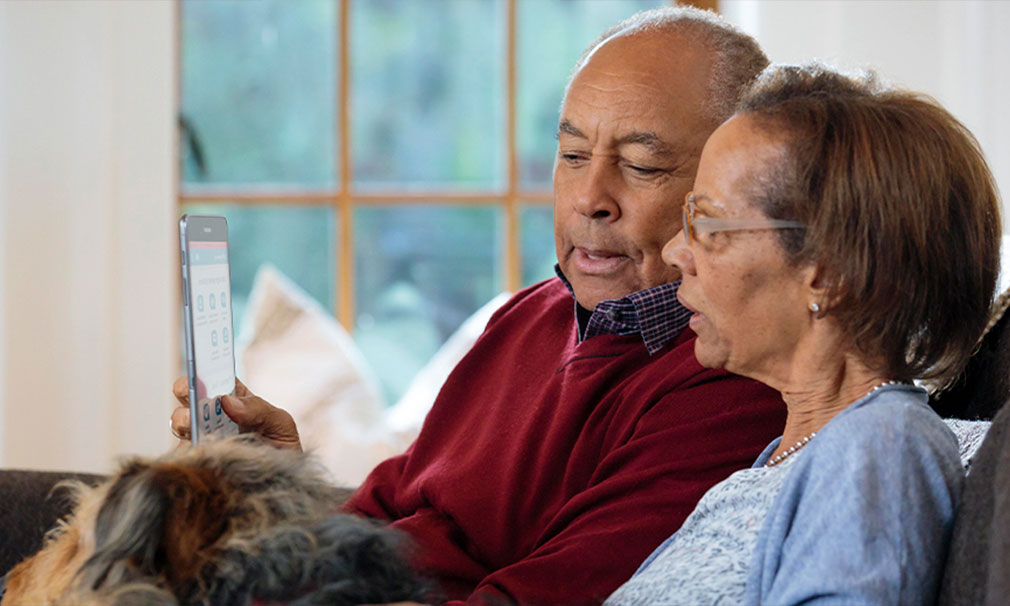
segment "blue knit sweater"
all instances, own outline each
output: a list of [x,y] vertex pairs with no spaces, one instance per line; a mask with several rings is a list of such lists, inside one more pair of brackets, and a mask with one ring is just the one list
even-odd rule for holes
[[750,469],[740,471],[711,489],[682,527],[647,559],[637,573],[608,600],[608,604],[849,604],[933,604],[963,480],[956,438],[929,408],[925,392],[915,387],[887,386],[852,404],[828,423],[807,446],[774,468],[763,467],[780,440],[773,441]]

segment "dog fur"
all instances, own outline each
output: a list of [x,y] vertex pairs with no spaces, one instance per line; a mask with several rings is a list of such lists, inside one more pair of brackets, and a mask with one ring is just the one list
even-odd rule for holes
[[183,604],[229,605],[268,604],[355,604],[431,600],[430,585],[414,574],[405,561],[407,545],[403,536],[355,516],[331,513],[339,498],[339,490],[326,482],[323,469],[305,454],[271,449],[252,436],[239,436],[179,450],[157,460],[134,459],[126,462],[115,476],[93,488],[78,482],[66,483],[76,504],[75,512],[50,532],[41,551],[12,569],[2,604],[160,606]]

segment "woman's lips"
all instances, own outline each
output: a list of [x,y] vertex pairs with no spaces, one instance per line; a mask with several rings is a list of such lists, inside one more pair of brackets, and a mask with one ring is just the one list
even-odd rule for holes
[[677,295],[677,299],[680,304],[689,311],[695,314],[699,312],[694,308],[687,302],[683,298],[680,290],[678,290]]
[[689,319],[689,327],[696,333],[698,332],[698,328],[705,320],[705,316],[694,308],[683,299],[680,292],[678,290],[677,298],[681,305],[692,314]]
[[622,265],[628,261],[628,257],[624,255],[611,251],[576,247],[573,252],[573,261],[577,270],[584,274],[605,274],[610,273],[616,270]]

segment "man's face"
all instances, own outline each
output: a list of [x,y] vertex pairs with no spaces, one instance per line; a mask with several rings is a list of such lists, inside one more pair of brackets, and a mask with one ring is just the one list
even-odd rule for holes
[[554,168],[554,226],[558,261],[581,306],[592,310],[600,301],[623,297],[630,293],[680,279],[678,270],[663,263],[661,249],[681,228],[681,204],[691,188],[703,144],[716,125],[705,115],[710,61],[704,49],[693,48],[677,34],[650,32],[614,38],[599,47],[573,79],[562,107],[558,136],[558,152]]

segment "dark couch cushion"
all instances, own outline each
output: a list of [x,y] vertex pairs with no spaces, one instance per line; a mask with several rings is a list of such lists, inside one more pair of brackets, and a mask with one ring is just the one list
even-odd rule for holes
[[0,575],[4,574],[20,561],[40,549],[45,532],[54,526],[59,518],[69,513],[71,505],[65,491],[53,491],[54,485],[61,480],[76,479],[93,485],[102,480],[101,476],[86,474],[13,470],[0,470],[0,495],[3,505],[0,510]]
[[943,417],[976,420],[991,420],[1002,406],[1010,397],[1010,313],[1006,312],[1010,304],[1010,289],[999,296],[993,307],[989,325],[979,343],[978,348],[959,377],[950,385],[930,397],[931,406]]
[[962,503],[956,518],[939,600],[940,606],[1001,605],[1010,604],[1010,501],[1010,406],[1005,406],[997,415],[975,457],[965,485]]

